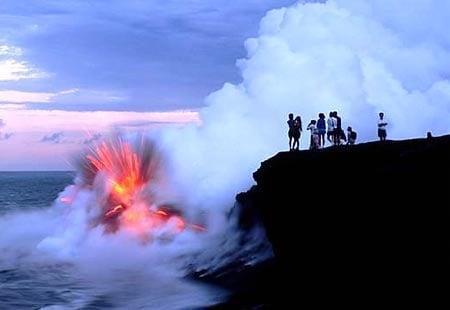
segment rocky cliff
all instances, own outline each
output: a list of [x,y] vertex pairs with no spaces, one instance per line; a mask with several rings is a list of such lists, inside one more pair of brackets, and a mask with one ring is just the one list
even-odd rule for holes
[[448,266],[448,210],[450,199],[450,135],[438,138],[366,143],[352,146],[332,147],[317,151],[282,152],[264,162],[254,174],[256,185],[247,192],[237,195],[238,206],[241,210],[241,223],[243,228],[257,216],[262,221],[275,254],[275,266],[265,278],[267,282],[263,291],[272,295],[271,304],[276,305],[287,301],[302,304],[311,301],[349,304],[364,300],[363,306],[373,303],[400,305],[421,300],[435,301],[434,294],[438,295],[440,279],[447,282]]

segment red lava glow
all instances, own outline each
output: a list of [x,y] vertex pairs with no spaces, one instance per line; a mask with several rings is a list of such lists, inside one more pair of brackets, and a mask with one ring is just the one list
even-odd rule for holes
[[[106,231],[112,232],[122,229],[141,235],[147,235],[159,229],[168,229],[174,234],[180,233],[188,228],[198,232],[205,231],[204,227],[199,225],[187,224],[184,218],[177,212],[170,211],[157,206],[154,201],[149,201],[149,197],[142,194],[147,189],[157,182],[160,171],[160,161],[154,146],[150,142],[143,140],[135,145],[119,137],[109,141],[104,141],[96,146],[90,148],[83,161],[83,166],[86,182],[92,185],[98,175],[102,175],[106,186],[109,190],[107,202],[102,205],[102,214],[99,222],[106,226]],[[65,202],[62,197],[60,201]]]

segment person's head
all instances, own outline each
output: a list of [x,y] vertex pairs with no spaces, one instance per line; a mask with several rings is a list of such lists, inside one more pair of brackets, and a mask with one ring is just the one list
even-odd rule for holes
[[347,129],[347,131],[351,132],[352,131],[352,127],[349,126]]
[[311,122],[310,123],[314,125],[316,124],[316,120],[311,120]]
[[319,119],[325,119],[325,117],[324,113],[319,113]]
[[289,113],[288,117],[289,117],[290,120],[293,120],[294,116],[293,113]]
[[295,119],[295,120],[300,121],[301,120],[300,116],[297,116]]
[[338,112],[336,111],[334,111],[333,114],[334,117],[337,117],[338,116]]
[[381,112],[379,114],[380,119],[383,119],[384,118],[384,114],[385,113]]
[[333,112],[330,112],[329,115],[330,118],[333,117]]

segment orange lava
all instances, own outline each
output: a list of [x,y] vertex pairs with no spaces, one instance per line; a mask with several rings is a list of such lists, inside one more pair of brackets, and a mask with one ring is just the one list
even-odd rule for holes
[[[172,214],[168,211],[159,209],[152,201],[144,201],[140,195],[142,189],[152,185],[154,178],[154,167],[150,164],[148,159],[144,160],[145,156],[125,140],[118,138],[117,140],[109,141],[104,141],[98,145],[91,148],[89,153],[86,157],[91,174],[96,175],[100,173],[105,176],[107,186],[110,190],[108,201],[103,207],[104,209],[102,222],[106,225],[112,221],[113,225],[118,225],[117,229],[124,229],[135,233],[139,235],[145,235],[161,228],[167,228],[174,233],[179,233],[191,227],[196,231],[202,231],[201,226],[195,225],[188,225],[183,218],[179,215]],[[115,231],[115,228],[109,231]]]

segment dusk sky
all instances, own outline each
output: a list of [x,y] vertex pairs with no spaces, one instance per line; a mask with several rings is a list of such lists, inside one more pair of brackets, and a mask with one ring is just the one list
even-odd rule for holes
[[298,2],[294,0],[248,0],[244,1],[158,0],[145,1],[131,0],[86,1],[70,0],[61,1],[55,0],[1,0],[0,8],[0,170],[39,170],[68,168],[66,155],[79,149],[86,143],[112,128],[133,127],[150,127],[154,124],[196,122],[200,121],[195,111],[204,105],[204,98],[210,93],[222,87],[224,82],[239,82],[239,75],[235,65],[237,59],[245,57],[244,40],[257,34],[259,22],[268,10]]
[[[358,142],[377,140],[377,118],[380,111],[384,111],[389,124],[389,139],[421,138],[429,131],[438,136],[450,133],[450,35],[447,30],[450,17],[450,2],[437,0],[410,0],[407,7],[403,1],[379,0],[182,0],[35,0],[1,0],[0,5],[0,170],[71,170],[68,162],[88,144],[118,130],[154,132],[158,128],[158,141],[165,147],[170,144],[170,157],[189,162],[227,162],[234,167],[247,159],[246,169],[249,176],[255,164],[286,146],[286,115],[290,112],[300,115],[306,121],[317,118],[318,112],[339,111],[345,126],[351,126],[358,131]],[[169,127],[180,127],[188,123],[195,123],[173,134]],[[309,147],[304,135],[300,142],[302,150]],[[241,152],[230,152],[238,144]],[[192,165],[195,174],[199,175],[197,165]],[[224,176],[215,171],[204,174]],[[222,173],[230,170],[224,163]]]

